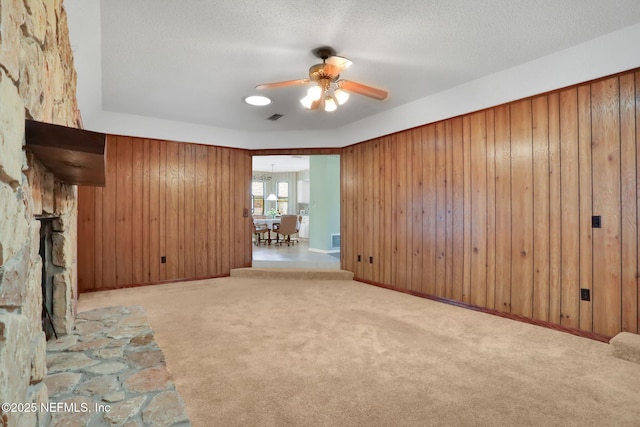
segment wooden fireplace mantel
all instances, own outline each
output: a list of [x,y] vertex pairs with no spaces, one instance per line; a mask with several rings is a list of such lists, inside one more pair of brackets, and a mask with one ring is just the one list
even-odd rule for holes
[[26,148],[32,152],[60,181],[74,185],[105,187],[106,180],[105,176],[106,164],[106,134],[41,122],[27,119],[25,123],[25,130]]

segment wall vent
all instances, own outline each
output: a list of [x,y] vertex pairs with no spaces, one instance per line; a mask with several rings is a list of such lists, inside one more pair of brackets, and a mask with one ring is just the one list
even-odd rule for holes
[[277,114],[270,115],[272,116],[267,117],[267,120],[274,121],[276,121],[282,117],[284,116],[281,114],[275,113]]
[[334,249],[339,249],[340,247],[340,233],[334,233],[332,234],[331,235],[331,248]]

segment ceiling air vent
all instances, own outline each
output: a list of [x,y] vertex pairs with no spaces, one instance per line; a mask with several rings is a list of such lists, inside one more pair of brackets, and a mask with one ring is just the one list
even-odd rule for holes
[[277,114],[277,113],[268,117],[267,120],[274,121],[276,121],[282,117],[284,116],[281,114]]

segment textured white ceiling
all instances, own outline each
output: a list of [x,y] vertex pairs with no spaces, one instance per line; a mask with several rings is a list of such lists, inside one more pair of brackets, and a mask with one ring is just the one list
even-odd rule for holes
[[[391,2],[387,0],[325,0],[321,2],[301,0],[218,0],[214,1],[102,0],[101,4],[102,82],[103,110],[244,131],[281,131],[337,128],[478,78],[578,44],[640,21],[640,0],[429,0]],[[304,110],[297,101],[304,95],[304,86],[260,91],[274,100],[269,107],[253,107],[242,103],[243,97],[258,92],[253,88],[258,83],[304,78],[310,66],[318,62],[310,50],[328,44],[355,63],[341,77],[388,89],[392,95],[382,102],[356,95],[334,113]],[[283,118],[273,123],[265,119],[275,113],[284,114]]]

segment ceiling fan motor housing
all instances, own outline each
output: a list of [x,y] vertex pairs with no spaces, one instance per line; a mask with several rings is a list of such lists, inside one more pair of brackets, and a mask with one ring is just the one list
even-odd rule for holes
[[313,50],[313,54],[317,57],[323,60],[323,61],[330,57],[335,55],[336,53],[334,49],[328,46],[322,46],[324,47],[320,47]]
[[326,89],[331,83],[337,81],[339,77],[338,70],[336,67],[330,64],[323,63],[314,65],[309,69],[309,76],[310,80],[317,82],[321,86]]

